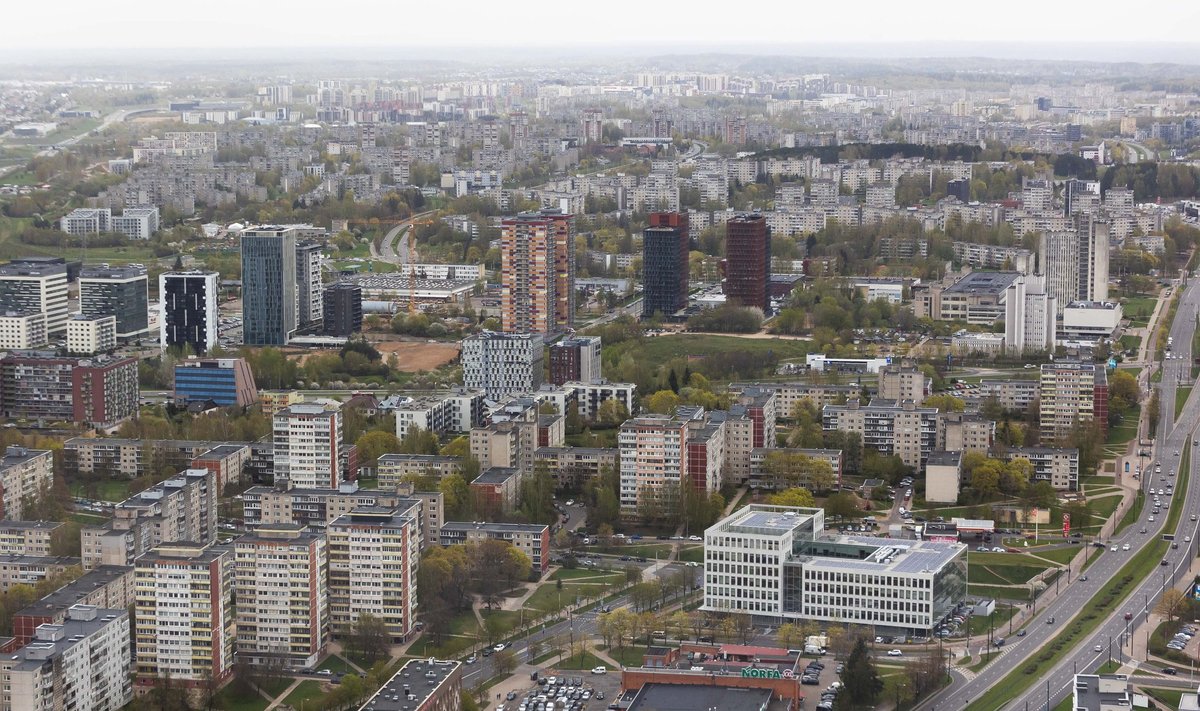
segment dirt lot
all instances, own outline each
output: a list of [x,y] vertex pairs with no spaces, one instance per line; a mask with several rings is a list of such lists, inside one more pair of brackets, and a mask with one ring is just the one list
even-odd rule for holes
[[402,342],[393,342],[375,343],[374,346],[382,353],[386,359],[389,354],[396,353],[398,358],[398,370],[405,372],[413,372],[430,371],[449,363],[459,355],[459,346],[455,343],[427,343],[404,341]]

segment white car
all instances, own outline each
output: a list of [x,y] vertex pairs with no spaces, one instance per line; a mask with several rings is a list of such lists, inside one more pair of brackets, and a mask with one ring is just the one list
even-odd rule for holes
[[507,646],[505,643],[497,643],[493,648],[494,651],[497,652],[503,651]]
[[602,675],[607,673],[607,668],[602,666],[598,666],[591,669],[591,674],[596,675]]
[[1131,548],[1130,544],[1127,543],[1122,546],[1122,550],[1125,551],[1129,551]]
[[703,540],[701,537],[696,535],[693,535],[688,537],[689,542],[690,541],[694,541],[698,542]]
[[887,656],[892,657],[898,657],[903,655],[903,652],[899,649],[892,649],[887,652]]
[[1190,535],[1186,536],[1185,535],[1184,541],[1186,542],[1190,542],[1191,540],[1191,539]]

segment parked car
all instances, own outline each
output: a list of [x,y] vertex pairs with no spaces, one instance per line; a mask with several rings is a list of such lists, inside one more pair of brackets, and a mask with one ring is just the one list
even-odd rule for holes
[[591,674],[596,675],[603,675],[607,673],[607,668],[602,666],[598,666],[591,669]]
[[892,649],[887,652],[888,657],[898,657],[903,655],[903,652],[899,649]]

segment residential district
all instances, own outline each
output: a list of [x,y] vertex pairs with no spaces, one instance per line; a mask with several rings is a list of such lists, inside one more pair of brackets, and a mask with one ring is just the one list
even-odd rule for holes
[[0,595],[0,711],[79,709],[627,710],[1164,708],[1197,711],[1199,451],[1200,292],[1200,88],[1194,74],[1159,82],[1161,67],[1094,64],[1088,74],[1060,73],[1054,64],[963,62],[954,73],[909,66],[884,76],[849,62],[826,72],[675,57],[656,66],[389,71],[351,76],[262,68],[92,72],[89,80],[40,76],[0,83]]

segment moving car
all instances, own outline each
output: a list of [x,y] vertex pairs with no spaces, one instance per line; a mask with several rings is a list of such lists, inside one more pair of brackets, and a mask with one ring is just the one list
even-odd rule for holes
[[596,675],[602,675],[607,673],[607,668],[602,666],[598,666],[591,669],[591,674]]
[[898,657],[903,655],[903,652],[899,649],[892,649],[887,652],[887,656],[892,657]]

